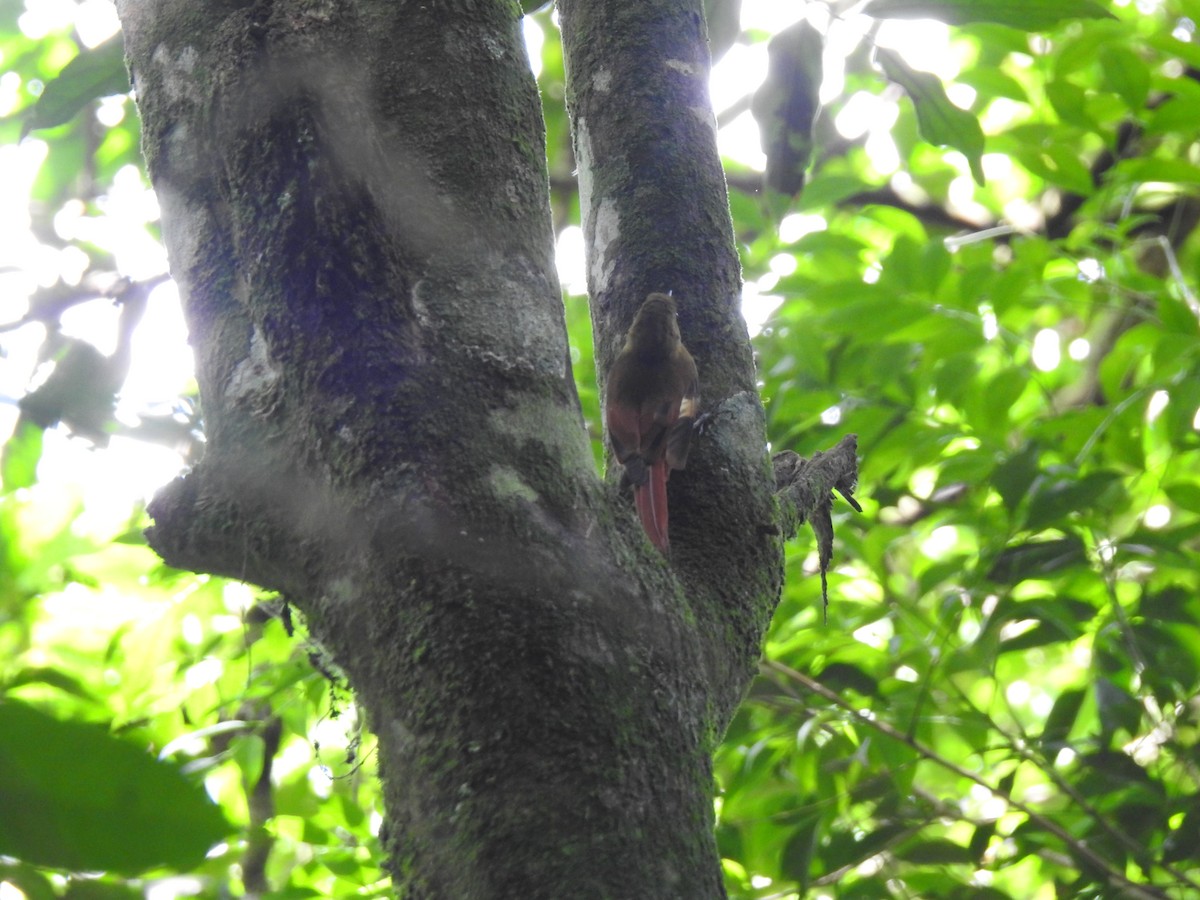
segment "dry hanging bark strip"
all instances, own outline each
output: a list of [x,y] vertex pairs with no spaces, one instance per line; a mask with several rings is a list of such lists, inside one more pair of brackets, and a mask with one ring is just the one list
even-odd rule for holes
[[805,521],[809,522],[817,541],[824,618],[828,609],[827,572],[832,557],[834,536],[831,513],[832,492],[836,490],[857,513],[863,510],[852,494],[857,486],[857,435],[845,435],[831,450],[815,452],[811,459],[804,459],[792,451],[783,451],[773,457],[777,497],[781,503],[782,531],[785,539],[790,539]]

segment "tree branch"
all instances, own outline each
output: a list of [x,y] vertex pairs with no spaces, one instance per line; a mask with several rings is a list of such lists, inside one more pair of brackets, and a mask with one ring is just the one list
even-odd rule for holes
[[856,512],[863,512],[853,495],[857,482],[857,435],[850,434],[843,437],[831,451],[817,451],[809,461],[790,451],[783,451],[773,458],[777,496],[780,502],[784,540],[793,538],[801,524],[809,522],[817,541],[823,604],[823,615],[827,615],[828,601],[827,572],[832,557],[834,535],[831,510],[832,494],[836,490]]
[[752,677],[782,580],[782,544],[768,528],[775,516],[765,455],[765,414],[756,392],[753,356],[740,307],[740,270],[707,88],[709,62],[701,3],[672,0],[563,0],[559,3],[587,261],[598,381],[603,397],[609,370],[637,310],[649,292],[674,292],[682,340],[698,366],[702,409],[712,412],[717,425],[692,449],[686,468],[673,473],[668,484],[671,528],[671,571],[677,576],[707,663],[715,734],[720,734]]

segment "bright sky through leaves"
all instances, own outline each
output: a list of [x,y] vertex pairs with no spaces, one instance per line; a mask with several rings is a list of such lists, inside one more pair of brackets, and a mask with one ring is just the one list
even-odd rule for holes
[[[1041,33],[1000,25],[957,28],[926,20],[868,19],[841,2],[831,22],[825,3],[743,0],[740,38],[717,64],[710,82],[746,280],[742,307],[753,334],[771,448],[810,455],[850,431],[861,436],[863,514],[836,503],[828,621],[822,621],[817,555],[807,534],[788,545],[788,578],[768,640],[763,679],[744,703],[716,760],[721,849],[731,898],[832,896],[850,885],[863,897],[999,889],[1003,896],[1047,900],[1077,879],[1116,890],[1124,876],[1190,897],[1196,872],[1195,702],[1200,668],[1195,537],[1200,506],[1196,227],[1187,224],[1197,182],[1194,0],[1099,1],[1120,18],[1067,20]],[[344,756],[348,727],[326,716],[329,686],[304,657],[307,648],[271,619],[268,642],[251,644],[257,588],[166,570],[140,539],[130,509],[179,471],[180,457],[168,448],[118,437],[102,452],[60,427],[47,430],[37,482],[4,497],[16,525],[0,542],[31,551],[20,577],[37,585],[15,620],[0,601],[0,641],[27,625],[31,640],[9,662],[77,676],[102,703],[46,685],[16,686],[72,715],[150,722],[163,733],[155,751],[202,767],[209,792],[236,815],[256,774],[252,739],[209,761],[209,728],[229,727],[247,697],[276,697],[293,735],[274,759],[281,797],[315,805],[273,819],[276,844],[301,878],[348,834],[363,853],[381,814]],[[35,288],[79,282],[90,264],[142,278],[164,271],[156,199],[135,161],[133,102],[110,97],[89,106],[93,137],[123,137],[107,168],[74,147],[82,121],[0,146],[0,321],[12,321]],[[808,14],[824,42],[817,164],[798,200],[771,210],[755,192],[765,155],[748,95],[767,77],[767,39]],[[77,50],[100,45],[117,27],[110,0],[30,0],[19,21],[36,46],[14,35],[0,64],[0,116],[26,106]],[[158,287],[134,336],[133,363],[116,415],[124,422],[191,389],[191,354],[173,283]],[[570,190],[554,197],[558,261],[584,412],[599,445],[598,406],[587,334],[583,240]],[[522,23],[546,102],[551,177],[566,184],[571,168],[557,35],[546,12]],[[978,123],[987,143],[974,161],[987,183],[974,181],[953,109],[933,109],[946,144],[928,142],[911,95],[879,73],[877,48],[890,48],[900,78],[932,72],[950,104]],[[0,334],[0,435],[7,436],[37,364],[42,326]],[[118,309],[103,299],[69,310],[62,330],[111,352]],[[158,900],[213,888],[210,875],[158,880],[149,891]],[[358,827],[309,815],[321,797],[348,817],[364,795]],[[1126,126],[1141,131],[1111,170],[1096,165]],[[1042,0],[1038,8],[1089,10],[1091,0]],[[227,848],[214,869],[222,878],[237,867]],[[834,694],[815,696],[801,679],[811,675]],[[927,749],[875,730],[886,723]],[[1066,839],[1040,825],[1037,813],[1063,826]],[[355,878],[362,871],[349,855],[336,858]],[[1075,802],[1064,782],[1099,809]],[[998,14],[1013,4],[979,0]],[[1102,846],[1099,863],[1079,854]]]

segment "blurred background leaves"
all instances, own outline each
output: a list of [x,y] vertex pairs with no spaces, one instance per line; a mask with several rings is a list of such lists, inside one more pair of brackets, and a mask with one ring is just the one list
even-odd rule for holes
[[[712,86],[772,447],[806,455],[859,435],[862,516],[837,503],[828,623],[822,622],[815,546],[805,533],[789,547],[787,584],[768,640],[765,665],[716,758],[718,835],[731,897],[1184,897],[1200,893],[1200,308],[1196,298],[1200,172],[1197,0],[1143,2],[928,0],[808,3],[707,0],[715,68]],[[0,509],[0,710],[32,707],[58,723],[87,723],[207,791],[234,832],[223,839],[179,825],[212,850],[188,872],[173,856],[83,876],[1,848],[0,881],[30,897],[79,896],[103,886],[114,896],[365,896],[386,894],[376,837],[380,816],[368,735],[284,599],[164,567],[143,543],[141,502],[203,446],[194,382],[180,365],[182,325],[157,238],[157,207],[138,168],[137,125],[113,33],[91,23],[97,0],[76,4],[0,3],[0,156],[7,175],[0,261],[0,439],[5,439]],[[573,361],[587,420],[602,460],[562,59],[552,7],[525,2],[527,36],[545,107],[552,199]],[[85,356],[100,374],[47,413],[45,402]]]

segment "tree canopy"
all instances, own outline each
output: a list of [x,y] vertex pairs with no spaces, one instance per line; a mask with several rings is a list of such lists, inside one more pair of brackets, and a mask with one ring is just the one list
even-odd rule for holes
[[[1200,317],[1195,274],[1200,264],[1200,57],[1195,0],[898,0],[796,5],[790,21],[771,2],[708,0],[716,116],[772,452],[812,457],[857,434],[860,513],[835,498],[829,571],[817,551],[831,539],[823,520],[787,544],[786,578],[757,680],[728,728],[715,760],[717,837],[730,897],[1185,897],[1200,891]],[[387,896],[382,862],[373,739],[344,681],[285,597],[164,565],[145,543],[145,470],[170,473],[202,453],[204,424],[175,341],[180,319],[158,240],[158,215],[138,154],[139,130],[115,23],[90,2],[0,4],[0,165],[6,173],[0,272],[0,417],[4,443],[0,511],[0,882],[28,896]],[[546,125],[547,161],[574,376],[598,466],[605,456],[580,246],[580,205],[556,12],[522,4]]]

